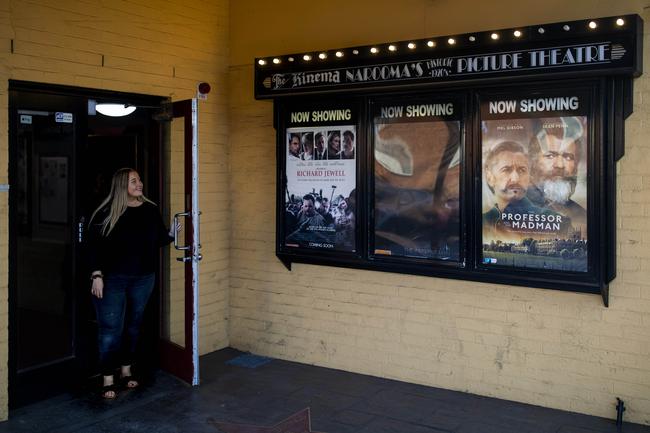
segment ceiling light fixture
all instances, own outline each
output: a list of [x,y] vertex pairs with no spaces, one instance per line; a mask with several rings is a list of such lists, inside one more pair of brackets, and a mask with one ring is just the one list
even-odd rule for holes
[[106,116],[113,117],[123,117],[129,115],[135,111],[136,107],[132,105],[127,104],[107,103],[98,103],[95,107],[96,111]]

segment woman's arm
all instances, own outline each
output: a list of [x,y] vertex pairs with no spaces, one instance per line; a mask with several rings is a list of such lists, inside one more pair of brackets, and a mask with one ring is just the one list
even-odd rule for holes
[[106,247],[106,238],[101,234],[102,224],[97,222],[102,220],[100,215],[96,215],[94,219],[89,223],[87,231],[87,244],[86,253],[88,269],[94,270],[91,275],[98,273],[101,274],[102,264],[102,260],[101,253],[102,249]]
[[91,293],[95,296],[101,299],[103,295],[103,274],[102,269],[104,269],[104,253],[108,245],[107,239],[101,232],[103,227],[102,224],[107,215],[107,210],[103,209],[96,214],[93,219],[89,222],[87,230],[87,237],[86,254],[88,269],[91,270],[90,278],[91,282]]
[[[174,235],[173,228],[169,230],[166,227],[163,221],[162,217],[156,206],[155,210],[157,230],[157,236],[160,247],[164,246],[170,243],[174,240]],[[180,232],[180,224],[177,224],[176,230]]]

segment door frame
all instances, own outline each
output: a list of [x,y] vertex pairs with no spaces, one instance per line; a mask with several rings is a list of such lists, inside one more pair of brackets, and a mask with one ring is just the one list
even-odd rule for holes
[[[76,176],[80,173],[83,143],[88,134],[88,122],[87,99],[126,101],[131,104],[149,108],[162,107],[168,101],[166,97],[39,83],[17,80],[9,80],[9,112],[8,181],[10,185],[16,174],[17,109],[24,108],[16,97],[16,92],[67,97],[75,109],[75,136],[73,146],[73,156],[69,166],[70,173]],[[73,292],[72,308],[73,332],[73,355],[65,360],[53,361],[51,368],[42,369],[36,368],[27,380],[43,388],[43,397],[55,395],[56,391],[63,392],[71,387],[86,387],[86,378],[71,378],[71,368],[83,372],[87,360],[94,355],[93,347],[84,347],[80,328],[83,320],[79,313],[83,305],[83,293],[80,288],[86,279],[80,272],[78,261],[80,246],[77,236],[77,225],[81,215],[79,191],[73,187],[72,208],[70,228],[73,256],[71,284]],[[31,401],[16,400],[19,381],[17,358],[18,341],[17,300],[18,291],[17,282],[17,264],[16,200],[10,188],[8,217],[9,223],[8,273],[9,355],[8,374],[9,378],[9,404],[10,410],[39,399],[37,397]],[[163,188],[164,162],[161,142],[163,131],[162,124],[151,121],[146,127],[150,127],[148,142],[143,144],[149,153],[150,172],[147,177],[150,186],[148,191],[154,190],[161,208],[165,208]],[[156,302],[156,326],[159,332],[160,305]],[[50,386],[44,382],[48,377],[61,379]],[[77,185],[78,179],[70,176],[73,185]],[[164,272],[162,268],[158,273],[159,279]]]
[[[183,145],[185,158],[183,182],[184,184],[185,208],[176,213],[174,220],[181,215],[185,218],[184,245],[180,247],[176,233],[174,244],[179,253],[183,253],[183,258],[172,257],[174,252],[170,250],[169,260],[175,259],[184,263],[185,284],[184,289],[184,343],[183,347],[160,335],[161,367],[193,386],[199,385],[198,317],[199,311],[199,273],[198,266],[202,258],[199,235],[200,225],[199,221],[200,215],[198,189],[198,100],[194,98],[187,100],[182,100],[171,103],[170,112],[171,119],[183,119],[184,130]],[[166,319],[161,316],[161,321]],[[165,310],[161,308],[161,314]]]

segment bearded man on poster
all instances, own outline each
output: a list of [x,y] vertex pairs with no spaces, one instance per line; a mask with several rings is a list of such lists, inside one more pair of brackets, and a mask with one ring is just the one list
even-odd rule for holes
[[573,226],[582,230],[584,235],[586,228],[586,209],[572,199],[576,189],[581,152],[582,125],[577,119],[569,117],[561,118],[559,122],[547,122],[552,128],[543,128],[532,138],[529,148],[532,165],[531,170],[532,185],[527,192],[527,196],[535,205],[551,209],[571,219]]
[[315,203],[315,197],[309,193],[302,197],[302,205],[297,216],[297,220],[292,233],[287,236],[287,241],[294,242],[301,244],[312,242],[324,242],[328,240],[328,233],[323,229],[327,229],[324,217],[316,210]]

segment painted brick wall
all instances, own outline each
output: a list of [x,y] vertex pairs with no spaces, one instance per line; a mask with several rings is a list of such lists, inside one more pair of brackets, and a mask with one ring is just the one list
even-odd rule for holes
[[[274,357],[613,418],[615,397],[624,399],[628,407],[625,419],[650,425],[650,160],[649,127],[650,74],[634,81],[635,108],[627,124],[627,153],[618,166],[618,277],[611,286],[611,307],[605,309],[600,296],[298,264],[289,273],[274,256],[275,139],[270,102],[253,100],[253,57],[329,48],[527,24],[629,13],[643,13],[648,1],[595,2],[591,1],[562,2],[506,1],[439,2],[411,1],[396,10],[392,1],[360,1],[350,5],[356,13],[344,13],[343,0],[298,7],[296,1],[284,0],[265,10],[257,20],[250,12],[260,5],[253,1],[231,4],[231,53],[230,86],[232,193],[231,313],[230,334],[231,346]],[[336,20],[331,32],[314,30],[314,17]],[[279,20],[289,25],[280,28],[263,24]],[[646,72],[650,56],[649,48],[645,51]],[[650,13],[643,14],[647,27]]]
[[[7,255],[8,247],[8,237],[7,233],[8,227],[8,193],[0,193],[0,242],[0,289],[0,390],[7,389],[8,365],[8,259]],[[11,40],[13,36],[13,31],[10,25],[10,6],[3,1],[0,5],[0,83],[7,83],[10,74],[8,65],[10,52]],[[8,136],[4,131],[8,131],[8,94],[6,85],[0,85],[0,131],[4,132],[0,136],[0,183],[7,183],[8,145]],[[0,419],[6,419],[8,414],[7,407],[8,403],[7,392],[0,392]]]
[[[0,130],[7,131],[7,79],[14,79],[165,96],[178,100],[193,97],[197,82],[208,81],[214,86],[208,100],[200,103],[200,180],[203,256],[200,278],[200,350],[202,354],[227,346],[229,250],[230,235],[228,142],[227,81],[229,6],[228,1],[157,1],[131,0],[108,2],[93,0],[33,1],[5,0],[0,2]],[[7,193],[0,193],[0,419],[7,418],[7,403],[6,399],[8,342],[7,325]],[[0,134],[0,184],[7,181],[7,132]],[[14,50],[10,50],[12,38]]]

